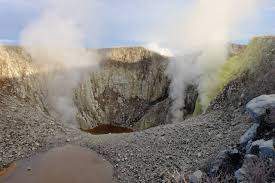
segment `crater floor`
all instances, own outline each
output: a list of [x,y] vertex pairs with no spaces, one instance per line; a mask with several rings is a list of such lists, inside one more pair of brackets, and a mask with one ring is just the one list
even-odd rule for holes
[[94,135],[82,132],[76,128],[69,127],[61,122],[46,115],[33,106],[14,97],[0,93],[0,132],[0,166],[3,167],[12,162],[43,152],[52,148],[67,145],[65,144],[78,145],[91,149],[101,155],[111,163],[114,171],[113,176],[113,181],[122,182],[159,182],[163,180],[163,175],[167,170],[182,169],[186,171],[200,166],[215,153],[232,145],[238,143],[240,137],[251,124],[245,122],[245,118],[238,110],[225,112],[220,110],[215,111],[175,124],[164,125],[138,132],[118,134]]

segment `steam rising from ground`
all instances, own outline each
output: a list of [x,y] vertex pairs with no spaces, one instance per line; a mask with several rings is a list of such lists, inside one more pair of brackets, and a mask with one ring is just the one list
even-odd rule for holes
[[169,32],[171,36],[169,42],[179,50],[181,50],[180,54],[176,55],[174,60],[170,65],[167,72],[172,81],[170,88],[170,97],[172,98],[173,102],[171,109],[172,117],[172,121],[181,121],[183,117],[183,113],[182,112],[184,107],[185,93],[188,85],[193,84],[198,85],[200,103],[205,104],[209,102],[205,91],[215,86],[215,74],[219,68],[223,65],[227,57],[227,45],[231,39],[237,34],[241,23],[254,15],[259,0],[195,0],[191,7],[190,12],[181,19],[179,18],[182,22],[175,21],[173,27],[172,25],[173,30]]
[[[220,67],[224,64],[227,56],[227,44],[232,37],[238,33],[240,23],[241,23],[255,13],[258,0],[193,0],[190,9],[183,15],[171,20],[169,26],[162,26],[162,30],[171,27],[164,36],[170,47],[176,50],[175,60],[169,66],[167,73],[171,79],[170,96],[173,100],[173,104],[171,108],[172,116],[175,121],[182,120],[182,109],[184,108],[185,92],[189,84],[197,84],[200,96],[199,97],[201,103],[206,104],[209,102],[204,92],[215,85],[215,74]],[[39,18],[27,26],[23,31],[21,37],[21,43],[29,52],[39,67],[51,73],[47,83],[47,90],[48,102],[62,117],[65,121],[74,121],[76,112],[73,100],[74,89],[85,77],[90,69],[97,65],[97,56],[93,53],[86,50],[84,44],[84,40],[88,30],[94,25],[95,20],[90,12],[94,12],[97,2],[94,0],[48,0],[49,4]],[[171,56],[171,52],[158,46],[158,44],[153,43],[147,46],[151,50],[159,52],[164,55]]]
[[84,43],[85,35],[93,22],[93,15],[89,12],[92,12],[96,2],[89,0],[57,0],[59,1],[49,0],[47,8],[43,12],[37,19],[24,28],[21,34],[21,43],[30,54],[39,68],[45,72],[47,72],[46,89],[47,101],[57,114],[67,122],[75,122],[75,116],[77,111],[73,101],[74,95],[74,90],[93,68],[97,66],[98,62],[98,59],[96,54],[86,49]]
[[163,48],[159,46],[159,44],[153,42],[151,43],[150,43],[146,45],[145,44],[145,48],[147,48],[149,50],[159,53],[161,55],[165,56],[172,57],[173,55],[172,51],[167,48]]

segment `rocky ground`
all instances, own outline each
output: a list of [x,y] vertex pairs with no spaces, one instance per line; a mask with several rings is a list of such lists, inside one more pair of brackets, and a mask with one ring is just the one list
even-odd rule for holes
[[114,182],[162,182],[164,173],[175,169],[192,170],[203,165],[212,156],[219,151],[239,142],[240,137],[251,124],[247,122],[245,116],[241,114],[240,109],[233,112],[214,111],[198,117],[189,119],[180,123],[156,127],[141,132],[137,132],[126,134],[112,134],[96,136],[82,132],[76,128],[72,128],[48,116],[41,112],[33,106],[14,97],[0,94],[0,106],[1,110],[0,127],[0,162],[1,168],[9,163],[47,150],[53,147],[60,146],[67,144],[74,144],[89,148],[97,152],[102,155],[111,162],[114,168]]
[[[212,101],[207,113],[178,123],[163,125],[142,131],[125,134],[92,135],[81,131],[76,127],[71,127],[67,124],[46,114],[37,103],[40,99],[33,74],[30,78],[26,72],[19,78],[9,81],[20,73],[20,69],[27,68],[17,64],[13,65],[8,64],[18,61],[12,59],[8,60],[13,53],[9,54],[3,54],[2,62],[6,60],[9,67],[4,64],[1,70],[4,79],[0,84],[0,168],[6,167],[10,163],[48,150],[54,147],[58,147],[67,144],[79,145],[95,151],[100,154],[112,164],[114,169],[113,182],[165,182],[165,176],[168,171],[181,170],[188,172],[192,172],[203,167],[221,151],[235,148],[236,144],[240,144],[240,138],[253,124],[244,112],[244,105],[256,96],[274,93],[274,82],[275,38],[265,37],[254,41],[240,57],[236,57],[237,61],[242,60],[245,70],[237,76],[226,80],[224,90]],[[161,95],[153,100],[148,100],[153,107],[148,110],[149,117],[141,121],[165,119],[158,114],[166,114],[165,108],[155,102],[163,103],[166,107],[170,102],[165,100],[166,95]],[[124,58],[125,54],[112,55],[119,60]],[[149,82],[148,89],[155,85]],[[251,61],[253,66],[245,68]],[[32,69],[28,69],[29,73],[36,73]],[[135,56],[129,60],[139,60]],[[5,82],[9,84],[5,91]],[[84,98],[87,104],[93,104]],[[131,50],[127,56],[133,55]],[[22,97],[26,95],[30,93],[29,97]],[[159,72],[158,66],[154,69]],[[22,60],[20,55],[17,60]],[[134,115],[137,110],[132,110]],[[144,54],[138,54],[143,58]],[[6,82],[5,77],[10,78]],[[108,106],[111,101],[105,105]],[[145,124],[141,126],[149,126]]]

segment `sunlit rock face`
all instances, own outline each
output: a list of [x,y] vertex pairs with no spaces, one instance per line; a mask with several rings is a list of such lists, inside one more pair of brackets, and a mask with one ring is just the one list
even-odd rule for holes
[[[87,77],[85,77],[75,89],[74,94],[71,99],[76,107],[77,113],[74,120],[79,127],[84,130],[88,130],[100,125],[110,125],[129,128],[135,130],[141,130],[167,123],[170,121],[168,112],[171,102],[168,96],[168,91],[170,82],[166,74],[166,69],[169,62],[169,58],[140,47],[134,47],[132,48],[117,48],[93,50],[99,53],[101,59],[99,68],[91,70]],[[59,68],[55,70],[49,70],[34,63],[30,55],[24,49],[14,46],[0,46],[0,90],[9,94],[20,98],[35,105],[45,113],[51,115],[55,115],[52,104],[47,100],[51,92],[49,92],[47,82],[53,78],[52,75],[59,72]],[[193,113],[197,94],[195,86],[193,86],[191,90],[187,92],[183,117],[184,119]],[[229,53],[234,55],[244,49],[242,45],[230,45]],[[87,68],[75,68],[75,70],[69,70],[67,74],[79,72],[83,69],[86,73]]]
[[23,49],[19,47],[13,46],[5,46],[1,45],[0,48],[0,91],[5,92],[11,95],[13,95],[32,103],[37,104],[39,108],[43,109],[43,111],[46,111],[44,100],[43,91],[45,86],[44,77],[41,71],[33,65],[33,62],[29,54]]
[[[75,94],[73,99],[78,111],[76,119],[81,129],[89,129],[102,124],[108,124],[131,128],[135,130],[139,130],[166,123],[166,117],[170,102],[168,98],[168,92],[169,82],[165,72],[168,62],[168,58],[142,48],[137,47],[135,48],[125,48],[103,49],[97,50],[101,56],[101,66],[97,69],[90,72],[89,77],[84,80],[79,87],[75,89]],[[0,46],[0,90],[7,93],[18,97],[34,104],[44,112],[51,115],[50,109],[51,107],[47,100],[48,91],[47,90],[47,81],[52,73],[51,72],[39,67],[34,63],[29,54],[20,47],[10,46]]]
[[166,116],[169,106],[168,92],[169,82],[166,76],[165,72],[168,62],[168,58],[163,57],[156,53],[138,47],[136,48],[124,48],[104,49],[99,51],[103,56],[102,67],[97,71],[90,74],[90,79],[82,83],[82,84],[76,91],[76,97],[75,102],[79,111],[77,118],[81,127],[85,129],[91,128],[101,124],[110,124],[118,126],[130,127],[136,130],[140,130],[161,124],[166,123]]

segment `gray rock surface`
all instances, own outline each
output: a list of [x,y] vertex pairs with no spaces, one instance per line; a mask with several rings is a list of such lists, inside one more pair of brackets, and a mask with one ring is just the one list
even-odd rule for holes
[[[81,85],[75,90],[75,97],[74,101],[78,111],[77,118],[81,128],[85,129],[89,129],[101,124],[110,124],[120,126],[129,127],[137,130],[166,123],[166,116],[169,106],[168,93],[169,81],[165,74],[166,67],[168,63],[168,58],[142,48],[137,47],[135,48],[119,48],[98,50],[102,58],[100,70],[91,72],[88,80],[83,81]],[[36,65],[26,51],[19,47],[11,46],[0,46],[0,89],[5,92],[21,98],[35,105],[47,114],[54,115],[51,104],[47,101],[48,89],[46,84],[52,73],[44,70]]]
[[230,149],[228,150],[224,150],[219,152],[210,163],[210,169],[208,170],[208,174],[213,177],[217,176],[222,173],[227,174],[231,174],[235,169],[241,165],[241,163],[240,161],[242,156],[240,152],[236,149]]
[[[130,127],[138,130],[147,127],[156,126],[165,122],[169,102],[162,102],[169,97],[168,96],[169,81],[165,74],[165,72],[168,62],[168,58],[163,57],[153,52],[151,52],[143,48],[121,48],[117,49],[106,49],[104,53],[107,55],[104,62],[99,70],[90,74],[90,79],[83,82],[81,86],[76,91],[76,104],[79,111],[78,118],[82,128],[92,128],[100,124],[110,124],[118,126]],[[156,105],[161,102],[163,109],[160,116],[158,118],[158,113],[153,114],[151,111],[159,110],[159,105]],[[144,125],[144,118],[150,119],[145,122],[149,124]],[[164,120],[159,120],[161,118]]]
[[273,110],[271,109],[275,108],[275,94],[271,94],[273,95],[262,95],[258,97],[255,98],[248,103],[247,102],[246,109],[250,114],[250,115],[256,122],[260,122],[259,119],[261,117],[265,115],[266,115],[267,110]]
[[[0,133],[0,148],[1,166],[22,158],[44,151],[52,147],[61,146],[68,143],[90,148],[100,154],[110,162],[112,163],[115,172],[114,177],[114,181],[121,182],[160,182],[163,180],[162,173],[168,170],[180,169],[182,168],[186,170],[195,169],[207,161],[209,157],[214,156],[219,151],[226,148],[239,141],[240,136],[245,132],[249,125],[243,122],[244,118],[240,113],[232,113],[226,114],[222,111],[215,111],[195,118],[191,118],[181,123],[173,124],[151,128],[141,132],[137,132],[126,134],[112,134],[96,136],[84,133],[79,130],[66,126],[58,120],[49,117],[32,105],[23,101],[19,98],[0,93],[0,117],[0,131],[5,133]],[[222,134],[220,138],[216,138],[218,134]],[[198,157],[199,152],[202,156]]]
[[262,139],[260,140],[254,141],[250,146],[249,150],[247,151],[248,155],[249,153],[253,153],[253,149],[257,148],[258,154],[255,155],[257,155],[261,158],[263,159],[270,158],[275,158],[275,152],[274,141],[273,139],[271,140],[266,141]]
[[192,183],[200,183],[202,180],[204,173],[202,171],[198,170],[196,171],[192,174],[189,176],[189,182]]
[[[11,162],[48,150],[53,147],[69,144],[80,145],[94,150],[106,158],[114,166],[114,182],[162,182],[164,172],[176,170],[195,170],[200,166],[208,162],[209,158],[214,157],[222,150],[229,149],[239,142],[241,136],[252,124],[244,123],[246,117],[238,108],[240,103],[244,103],[257,96],[264,93],[274,93],[274,54],[271,50],[275,47],[275,42],[269,39],[265,39],[257,47],[260,53],[254,57],[262,64],[261,68],[244,73],[241,77],[230,83],[222,94],[215,99],[213,110],[203,115],[188,119],[179,123],[163,125],[138,132],[126,134],[110,134],[96,136],[82,132],[78,129],[67,126],[47,113],[47,106],[44,102],[43,86],[37,80],[43,81],[44,77],[31,63],[31,59],[25,52],[18,48],[1,47],[0,52],[0,83],[0,131],[5,133],[0,133],[0,168]],[[79,121],[83,128],[90,128],[99,123],[110,123],[114,124],[131,126],[136,129],[142,129],[160,124],[166,123],[163,117],[167,111],[167,105],[171,102],[167,98],[167,81],[163,74],[167,60],[163,57],[140,48],[136,49],[125,49],[99,50],[103,56],[102,70],[90,75],[91,80],[84,82],[76,91],[76,96],[75,100],[79,110]],[[240,152],[229,151],[221,151],[225,152],[220,159],[226,161]],[[217,172],[224,164],[216,162]]]
[[261,124],[253,124],[245,133],[245,134],[241,136],[240,141],[240,143],[242,146],[246,146],[247,143],[254,138],[255,138],[257,134],[257,130],[260,125]]

